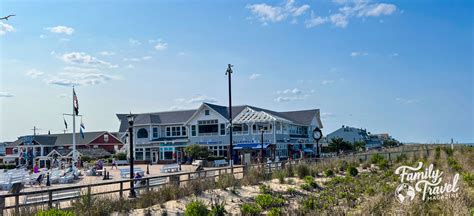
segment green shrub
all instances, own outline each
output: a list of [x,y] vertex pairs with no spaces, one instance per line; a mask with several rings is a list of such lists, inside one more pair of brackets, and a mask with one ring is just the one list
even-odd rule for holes
[[377,166],[381,169],[388,169],[389,165],[387,160],[383,159],[379,161],[378,160]]
[[302,179],[306,176],[307,176],[311,173],[310,172],[309,168],[307,164],[298,164],[296,168],[296,172],[299,178]]
[[406,154],[402,153],[396,157],[395,162],[398,163],[405,161],[409,158],[408,157]]
[[225,216],[227,212],[225,209],[225,202],[223,199],[221,202],[219,197],[215,198],[217,199],[211,199],[211,208],[210,215],[213,216]]
[[343,160],[344,161],[339,162],[339,166],[338,164],[339,168],[339,172],[340,170],[341,172],[346,170],[348,166],[348,163],[347,162]]
[[469,186],[474,187],[474,173],[463,172],[462,175],[464,180]]
[[330,177],[334,176],[334,171],[331,169],[326,169],[323,174],[324,174],[325,177]]
[[187,216],[205,216],[209,215],[209,211],[210,212],[206,205],[201,201],[199,200],[192,200],[192,201],[187,204],[186,203],[184,215]]
[[295,183],[294,179],[287,179],[287,184],[294,185],[292,184],[296,184]]
[[279,206],[283,205],[284,201],[284,199],[279,197],[275,198],[272,195],[268,194],[259,194],[261,195],[257,195],[255,198],[256,203],[263,209],[266,209],[270,207]]
[[309,185],[311,184],[305,183],[301,185],[300,184],[301,189],[308,191],[310,191],[312,187]]
[[447,160],[449,166],[454,170],[458,172],[462,171],[462,168],[454,158],[450,157],[448,157]]
[[381,161],[384,160],[384,157],[378,154],[373,154],[375,155],[372,155],[371,159],[371,163],[373,164],[377,164]]
[[224,175],[220,175],[217,182],[216,183],[217,188],[224,190],[225,190],[230,187],[234,187],[238,186],[238,180],[231,174],[222,174]]
[[287,173],[283,170],[277,170],[272,173],[272,178],[277,179],[278,179],[280,184],[284,184],[285,182],[285,178]]
[[293,167],[294,166],[291,165],[287,166],[285,170],[286,172],[286,176],[289,177],[294,177],[294,172]]
[[435,148],[435,159],[439,159],[440,158],[441,146],[440,148],[439,146]]
[[116,161],[117,160],[127,160],[127,154],[123,152],[115,154]]
[[257,205],[255,204],[243,203],[240,209],[242,216],[259,216],[262,211],[260,207]]
[[251,168],[244,176],[241,182],[242,182],[243,185],[255,185],[259,183],[261,181],[267,180],[268,177],[265,171],[264,171],[260,168]]
[[444,147],[443,149],[448,156],[452,156],[453,154],[453,149],[452,149],[449,147]]
[[286,193],[290,194],[291,195],[296,195],[297,192],[295,188],[287,188]]
[[283,213],[281,209],[279,208],[274,207],[270,209],[267,215],[270,216],[283,216]]
[[265,185],[266,184],[261,184],[259,187],[259,189],[260,193],[265,194],[271,194],[272,192],[269,186]]
[[74,216],[75,214],[73,212],[60,210],[56,209],[50,209],[46,211],[41,211],[36,214],[36,216]]
[[313,188],[317,188],[318,186],[316,182],[315,182],[313,177],[311,176],[308,176],[304,177],[304,179],[305,183],[309,185],[309,186]]
[[348,168],[347,166],[346,175],[354,176],[357,176],[358,175],[358,171],[356,167],[352,166],[349,166]]

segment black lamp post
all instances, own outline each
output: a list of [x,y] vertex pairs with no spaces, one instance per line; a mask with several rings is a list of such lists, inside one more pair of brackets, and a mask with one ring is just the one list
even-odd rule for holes
[[228,67],[226,71],[226,75],[228,75],[228,84],[229,104],[229,122],[230,126],[229,131],[229,142],[230,140],[229,149],[228,155],[229,157],[229,161],[231,169],[231,173],[233,174],[233,134],[232,113],[232,103],[231,84],[231,74],[233,73],[232,69],[233,65],[229,64],[228,63]]
[[264,130],[263,126],[260,130],[261,134],[261,161],[263,165],[264,163],[264,146],[263,148],[264,142]]
[[316,148],[317,146],[316,151],[317,149],[316,153],[316,157],[318,160],[320,156],[319,147],[319,141],[322,137],[323,136],[322,133],[321,129],[317,127],[313,131],[313,137],[316,141]]
[[136,194],[134,188],[134,181],[133,183],[134,175],[134,155],[133,136],[133,131],[134,115],[131,114],[127,115],[127,119],[129,124],[129,148],[130,176],[130,190],[129,197],[131,198],[135,198],[136,196]]

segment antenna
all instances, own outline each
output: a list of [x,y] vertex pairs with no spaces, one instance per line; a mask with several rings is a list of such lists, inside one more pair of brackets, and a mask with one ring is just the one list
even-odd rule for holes
[[37,129],[35,125],[31,130],[33,130],[34,134],[33,132],[34,137],[36,135],[36,131],[41,130],[43,129],[38,128]]

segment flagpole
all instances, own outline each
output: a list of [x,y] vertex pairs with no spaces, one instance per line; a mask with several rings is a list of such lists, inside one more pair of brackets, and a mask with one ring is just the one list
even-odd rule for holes
[[74,91],[74,85],[73,87],[73,92],[72,103],[73,107],[72,105],[73,123],[73,140],[72,138],[73,144],[73,169],[75,172],[76,168],[76,164],[77,160],[76,155],[76,145],[75,128],[75,120],[76,112],[75,114],[74,96],[75,92]]

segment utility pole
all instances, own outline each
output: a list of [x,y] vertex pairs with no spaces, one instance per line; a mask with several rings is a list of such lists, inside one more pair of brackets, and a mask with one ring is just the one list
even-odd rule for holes
[[228,67],[226,71],[226,75],[228,75],[228,84],[229,104],[229,125],[230,123],[229,138],[230,142],[228,156],[229,154],[229,161],[231,169],[231,173],[233,174],[233,137],[232,138],[233,133],[232,114],[232,103],[231,84],[231,74],[233,73],[232,69],[233,65],[229,64],[228,63]]
[[36,126],[34,126],[33,129],[30,130],[33,130],[33,135],[36,136],[36,132],[42,129],[38,128],[36,128]]

